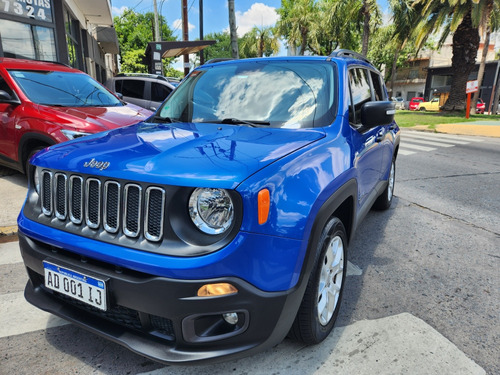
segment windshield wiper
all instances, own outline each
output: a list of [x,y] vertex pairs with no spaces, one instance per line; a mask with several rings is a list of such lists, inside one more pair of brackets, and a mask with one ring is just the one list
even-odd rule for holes
[[218,123],[225,124],[234,124],[232,125],[243,124],[248,125],[252,127],[256,127],[260,125],[265,125],[269,126],[271,122],[265,121],[259,121],[257,120],[253,121],[243,120],[235,118],[226,118],[219,121],[215,121]]
[[176,123],[181,121],[174,119],[173,119],[169,117],[162,117],[158,115],[155,115],[153,118],[153,122],[156,123]]

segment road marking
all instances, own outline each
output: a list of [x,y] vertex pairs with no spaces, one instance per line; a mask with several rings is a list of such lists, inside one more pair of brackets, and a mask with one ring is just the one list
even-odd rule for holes
[[426,152],[436,150],[436,148],[427,147],[425,146],[415,145],[403,142],[400,147],[412,149],[420,151],[424,151]]
[[398,152],[398,154],[403,155],[411,155],[416,153],[417,152],[401,149]]
[[199,366],[169,366],[139,375],[219,375],[242,374],[263,375],[283,373],[290,375],[308,374],[327,375],[336,373],[353,374],[405,374],[409,373],[413,375],[444,374],[485,375],[485,371],[442,335],[422,320],[408,313],[373,320],[363,320],[344,327],[337,327],[320,345],[306,346],[287,339],[275,347],[264,352],[246,358],[214,365]]
[[23,292],[19,292],[0,295],[0,338],[27,333],[68,324],[68,322],[49,313],[43,311],[31,305],[25,300]]
[[441,142],[447,142],[447,143],[464,145],[469,143],[471,143],[467,141],[463,141],[455,139],[450,139],[441,137],[437,137],[434,135],[432,136],[424,134],[418,133],[420,134],[409,134],[408,132],[403,135],[404,140],[405,139],[417,139],[415,138],[422,139],[427,139],[425,140],[435,139],[439,140]]
[[[431,146],[444,147],[453,147],[456,145],[454,144],[445,143],[441,142],[431,141],[427,139],[414,138],[409,141],[411,142],[419,144],[423,144]],[[404,138],[405,142],[407,139],[405,136]]]
[[19,263],[23,262],[19,247],[19,243],[16,241],[12,242],[0,244],[0,265],[3,265]]

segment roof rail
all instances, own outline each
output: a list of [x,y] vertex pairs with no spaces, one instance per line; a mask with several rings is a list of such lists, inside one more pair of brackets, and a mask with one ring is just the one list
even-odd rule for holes
[[154,78],[167,81],[167,80],[164,76],[155,74],[143,73],[119,73],[115,76],[118,77],[137,77]]
[[221,62],[226,61],[235,60],[235,58],[213,58],[205,62],[205,64],[209,64]]
[[337,49],[332,52],[329,56],[330,59],[336,57],[349,57],[361,60],[371,64],[367,57],[359,53],[346,49]]

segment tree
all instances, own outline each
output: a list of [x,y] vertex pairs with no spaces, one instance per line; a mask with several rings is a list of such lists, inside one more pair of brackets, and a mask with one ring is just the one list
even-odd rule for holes
[[[120,48],[121,60],[121,72],[148,72],[148,68],[144,63],[145,51],[148,43],[154,40],[153,34],[154,26],[154,12],[149,12],[144,14],[138,13],[128,9],[120,16],[114,16],[114,25],[118,38]],[[168,26],[164,17],[160,16],[160,28],[162,40],[176,40]],[[166,60],[167,66],[172,59]]]
[[277,26],[278,33],[284,37],[287,41],[289,46],[293,50],[299,47],[299,54],[303,56],[305,52],[311,45],[314,49],[319,50],[319,46],[317,38],[318,32],[321,26],[318,18],[319,8],[317,3],[313,0],[282,0],[281,7],[276,10],[280,17]]
[[238,44],[237,29],[235,15],[234,4],[234,0],[228,0],[229,18],[230,35],[231,45],[231,49],[232,57],[238,59],[239,57],[239,49]]
[[278,38],[273,27],[253,27],[251,31],[244,35],[244,36],[241,40],[241,44],[240,48],[245,51],[247,55],[251,55],[255,54],[257,57],[268,56],[278,53],[279,49],[279,43]]
[[[400,52],[407,44],[410,39],[415,39],[415,35],[418,31],[418,23],[419,21],[418,14],[412,6],[412,0],[390,0],[390,6],[393,15],[392,18],[394,26],[391,40],[393,45],[395,46],[394,51],[394,56],[392,62],[390,91],[394,96],[394,83],[396,76],[396,71],[398,63],[398,59]],[[418,50],[414,52],[417,54]]]
[[[448,35],[453,31],[452,60],[452,77],[450,94],[444,106],[444,111],[452,111],[463,110],[465,106],[465,90],[467,80],[475,65],[480,40],[478,28],[487,10],[487,4],[490,0],[461,1],[451,0],[415,0],[414,7],[419,13],[419,19],[421,28],[416,44],[421,45],[430,34],[441,30],[440,46]],[[492,0],[498,4],[499,0]]]
[[[497,16],[493,18],[491,17],[493,14],[497,15],[500,11],[499,7],[493,0],[489,0],[486,4],[486,9],[483,15],[480,27],[484,32],[484,41],[481,59],[478,74],[478,87],[481,87],[484,75],[485,68],[487,55],[489,47],[490,39],[491,32],[498,30],[499,26],[497,20]],[[479,90],[474,93],[471,103],[471,107],[470,112],[475,115],[476,112],[476,105],[479,98]],[[493,91],[491,95],[494,95]]]

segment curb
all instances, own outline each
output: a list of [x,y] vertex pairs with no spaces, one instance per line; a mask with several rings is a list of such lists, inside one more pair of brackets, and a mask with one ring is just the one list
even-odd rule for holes
[[8,236],[12,236],[17,235],[18,229],[17,225],[13,225],[15,226],[8,226],[0,227],[0,237]]

